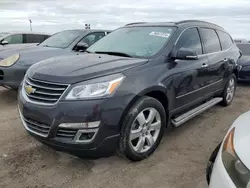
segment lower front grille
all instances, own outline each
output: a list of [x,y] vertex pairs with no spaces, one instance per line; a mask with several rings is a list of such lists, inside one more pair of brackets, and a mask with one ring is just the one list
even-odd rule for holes
[[67,140],[72,140],[74,139],[76,134],[78,130],[74,129],[63,128],[59,128],[57,132],[57,133],[56,137],[60,138],[69,139]]
[[4,73],[1,69],[0,71],[0,80],[3,80],[4,76]]
[[25,122],[27,127],[32,131],[36,133],[40,134],[44,136],[47,136],[49,132],[50,128],[50,125],[45,124],[38,122],[26,117],[23,118],[23,119]]

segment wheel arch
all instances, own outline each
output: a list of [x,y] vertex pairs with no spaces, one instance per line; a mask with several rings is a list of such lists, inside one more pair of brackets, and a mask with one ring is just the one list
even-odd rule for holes
[[167,119],[166,120],[167,124],[166,127],[168,126],[169,118],[169,100],[167,96],[165,91],[166,91],[165,87],[161,86],[154,86],[149,88],[148,88],[137,94],[135,96],[129,103],[125,109],[122,115],[122,117],[119,123],[121,125],[124,120],[124,119],[126,116],[126,115],[130,109],[135,103],[137,100],[144,96],[146,96],[154,98],[158,100],[163,106],[164,107]]

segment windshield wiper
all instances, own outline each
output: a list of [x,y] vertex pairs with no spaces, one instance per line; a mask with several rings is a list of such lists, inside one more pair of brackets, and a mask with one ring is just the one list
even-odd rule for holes
[[121,52],[114,52],[106,51],[108,52],[102,51],[96,51],[93,53],[101,54],[105,54],[118,56],[129,57],[133,57],[131,55]]

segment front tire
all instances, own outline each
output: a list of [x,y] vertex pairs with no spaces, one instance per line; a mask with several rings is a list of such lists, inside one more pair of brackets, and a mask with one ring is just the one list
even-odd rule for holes
[[122,127],[121,132],[121,136],[119,146],[119,152],[127,158],[133,161],[139,161],[144,159],[151,155],[155,150],[158,146],[161,140],[164,133],[164,130],[166,126],[166,115],[165,110],[161,103],[157,100],[153,98],[145,96],[139,99],[130,109],[125,117]]
[[232,102],[235,95],[236,86],[237,80],[235,75],[233,73],[229,78],[225,88],[222,95],[223,99],[221,103],[224,106],[229,106]]

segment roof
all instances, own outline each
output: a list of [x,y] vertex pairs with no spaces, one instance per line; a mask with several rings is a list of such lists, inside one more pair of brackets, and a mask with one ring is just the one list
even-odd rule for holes
[[33,34],[46,35],[51,35],[47,33],[37,32],[31,32],[27,31],[29,32],[25,31],[23,32],[21,31],[17,32],[11,31],[9,32],[0,32],[1,33],[8,34],[6,35],[20,34]]
[[87,32],[110,32],[111,30],[97,29],[71,29],[69,30],[63,30],[60,32],[65,31],[75,31],[84,32],[82,31]]
[[135,26],[133,25],[140,26],[187,26],[191,25],[208,26],[214,27],[224,30],[221,26],[205,21],[197,20],[182,20],[184,21],[172,22],[140,22],[130,23],[124,26]]
[[[110,32],[111,30],[93,29],[73,29],[69,30],[61,30],[64,31],[75,31],[84,32],[82,31],[87,32]],[[33,34],[46,35],[50,35],[52,34],[37,32],[23,32],[19,31],[21,32],[0,32],[1,33],[5,33],[6,35],[7,37],[7,35],[20,34]]]

